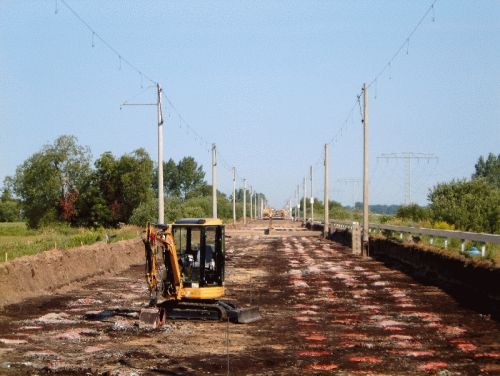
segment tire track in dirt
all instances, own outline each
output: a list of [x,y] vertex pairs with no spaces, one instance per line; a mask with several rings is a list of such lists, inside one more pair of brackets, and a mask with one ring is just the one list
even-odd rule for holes
[[500,368],[499,325],[465,309],[461,309],[451,298],[436,287],[420,285],[401,273],[388,269],[380,263],[372,260],[359,258],[347,253],[345,249],[315,238],[286,239],[280,250],[288,261],[289,287],[294,297],[295,319],[303,348],[297,350],[297,357],[303,361],[305,369],[344,372],[351,374],[424,374],[447,371],[453,374],[478,374],[482,372],[498,372]]

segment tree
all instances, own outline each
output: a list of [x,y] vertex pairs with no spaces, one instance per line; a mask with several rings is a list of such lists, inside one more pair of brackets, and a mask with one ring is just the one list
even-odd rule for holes
[[384,205],[377,204],[373,205],[369,205],[369,209],[371,213],[382,214],[390,214],[388,215],[396,214],[398,210],[400,207],[400,205]]
[[[163,175],[164,195],[167,197],[180,197],[180,187],[179,174],[178,170],[177,165],[173,159],[169,159],[167,162],[163,162]],[[159,196],[158,195],[158,169],[155,163],[153,170],[152,183],[152,187],[155,193],[155,197]]]
[[172,159],[168,159],[170,160],[164,164],[164,183],[165,193],[167,197],[176,196],[180,196],[181,192],[181,188],[179,170],[177,165]]
[[181,216],[190,218],[203,217],[210,217],[212,213],[212,202],[210,196],[201,197],[203,196],[199,196],[197,197],[193,197],[185,201],[182,205],[181,212]]
[[493,186],[483,179],[475,179],[471,181],[461,180],[455,180],[450,183],[445,183],[439,184],[429,193],[428,198],[430,202],[429,206],[431,217],[433,221],[444,221],[462,230],[469,231],[479,232],[500,233],[500,189]]
[[329,200],[329,217],[331,218],[338,219],[340,220],[349,218],[349,214],[345,208],[338,202],[333,200]]
[[135,208],[129,220],[129,223],[132,224],[143,227],[148,222],[152,223],[156,223],[158,216],[158,199],[153,199],[148,202],[144,202],[140,203],[138,207]]
[[[203,191],[206,186],[206,182],[204,180],[205,174],[202,166],[197,163],[193,157],[185,157],[176,164],[174,160],[170,158],[167,162],[163,162],[164,190],[165,197],[179,197],[184,200],[198,194]],[[157,168],[153,172],[153,178],[152,187],[157,194],[158,181]]]
[[472,176],[472,179],[484,178],[487,182],[499,188],[500,188],[500,154],[496,156],[490,152],[486,160],[481,155],[475,166],[475,172]]
[[112,204],[117,199],[119,186],[118,166],[118,162],[111,152],[105,152],[94,162],[95,170],[93,179],[97,189],[99,190],[106,203]]
[[[236,188],[235,191],[236,203],[241,202],[242,204],[243,200],[243,188]],[[265,194],[257,192],[252,192],[257,196],[259,200],[266,201],[267,201]],[[247,201],[247,205],[249,205],[250,196],[250,192],[248,186],[247,188],[246,197]],[[232,193],[229,197],[232,203]],[[211,188],[210,191],[211,193]]]
[[79,214],[80,220],[86,223],[96,225],[113,226],[121,222],[127,222],[135,209],[142,203],[149,204],[153,197],[152,188],[153,164],[147,152],[142,148],[116,159],[110,152],[103,153],[95,163],[96,169],[86,182],[86,192],[83,196],[79,206]]
[[102,226],[107,227],[113,226],[117,223],[112,214],[111,209],[108,205],[107,197],[114,197],[100,188],[104,185],[97,171],[93,171],[85,183],[82,191],[76,204],[77,208],[77,220],[74,224],[82,226],[98,227]]
[[400,206],[396,213],[396,217],[400,218],[404,220],[410,220],[416,222],[422,221],[428,219],[429,214],[427,209],[416,204],[412,204],[408,205],[404,205]]
[[88,148],[78,145],[76,137],[64,135],[56,139],[53,145],[45,145],[40,152],[35,153],[16,169],[16,173],[13,179],[14,192],[22,201],[22,205],[29,227],[37,227],[41,224],[58,220],[70,220],[76,213],[74,205],[84,183],[90,172],[90,162],[91,156]]
[[[242,202],[243,200],[243,188],[236,188],[235,191],[236,202]],[[247,191],[247,195],[248,197],[248,193]],[[232,200],[232,197],[231,198]]]
[[453,180],[452,182],[439,184],[430,191],[428,198],[431,203],[429,206],[431,218],[434,222],[443,221],[462,230],[479,232],[500,233],[500,155],[496,156],[491,152],[486,160],[481,156],[475,166],[475,171],[471,181],[463,180]]
[[148,154],[144,149],[140,148],[129,154],[123,155],[118,162],[118,167],[117,174],[119,177],[118,198],[119,206],[119,219],[123,222],[127,222],[134,209],[142,202],[146,202],[152,199],[151,183],[153,164]]
[[17,201],[12,198],[10,193],[8,189],[4,187],[2,194],[0,198],[0,222],[11,222],[15,221],[19,219],[19,205]]
[[204,183],[203,184],[187,193],[184,200],[188,200],[192,198],[199,197],[211,197],[212,195],[212,186]]
[[179,186],[181,193],[182,197],[185,198],[191,192],[201,188],[202,186],[207,184],[204,182],[205,174],[201,165],[198,165],[194,158],[189,156],[190,157],[184,157],[177,165],[179,177]]

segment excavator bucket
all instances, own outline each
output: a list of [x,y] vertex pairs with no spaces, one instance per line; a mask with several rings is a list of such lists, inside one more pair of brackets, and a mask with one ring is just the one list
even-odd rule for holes
[[231,314],[234,318],[233,322],[245,324],[254,322],[259,320],[262,318],[260,314],[259,309],[258,307],[254,306],[255,307],[251,307],[235,309],[233,314]]
[[154,306],[150,308],[145,308],[141,309],[139,317],[139,329],[155,329],[159,327],[162,323],[160,315],[160,310]]
[[245,324],[254,322],[259,320],[262,318],[259,311],[259,307],[255,306],[242,308],[237,308],[232,302],[224,301],[218,301],[218,304],[226,310],[229,320],[236,323],[240,323]]

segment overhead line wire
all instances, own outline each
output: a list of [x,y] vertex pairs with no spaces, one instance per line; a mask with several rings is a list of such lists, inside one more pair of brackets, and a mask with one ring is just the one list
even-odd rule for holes
[[58,0],[88,29],[88,30],[92,32],[92,38],[96,37],[112,52],[119,58],[120,65],[122,61],[142,77],[145,78],[153,84],[157,84],[158,82],[154,80],[147,75],[143,72],[136,66],[127,59],[98,33],[64,0]]
[[[411,38],[427,17],[431,11],[434,11],[434,6],[438,0],[434,0],[427,10],[417,23],[412,30],[407,36],[403,42],[395,52],[389,60],[379,72],[370,82],[367,86],[369,89],[388,68],[392,66],[392,63],[402,50],[406,47],[408,48],[409,44]],[[434,17],[433,20],[434,23]]]
[[[403,42],[396,50],[392,56],[375,77],[371,80],[367,86],[369,89],[374,83],[376,90],[376,96],[377,94],[377,83],[379,78],[384,74],[387,69],[392,67],[392,63],[406,46],[408,52],[410,40],[415,33],[423,23],[424,21],[431,12],[434,12],[434,7],[438,0],[433,0],[433,1],[426,11],[417,23],[406,37]],[[356,99],[352,107],[342,125],[327,143],[329,146],[336,142],[340,132],[342,136],[342,131],[349,120],[352,116],[355,107],[359,104],[361,119],[363,122],[363,115],[360,100],[361,96],[361,92],[356,95]],[[321,164],[322,155],[315,164],[316,166]],[[434,15],[432,21],[435,21]]]
[[[147,80],[152,84],[157,86],[158,82],[145,73],[123,55],[105,39],[74,9],[64,0],[56,0],[56,9],[55,13],[58,14],[59,11],[58,6],[58,1],[62,4],[72,13],[74,17],[92,33],[92,47],[96,46],[95,45],[94,39],[96,38],[101,41],[105,47],[114,54],[119,58],[120,69],[123,62],[140,76],[141,80],[141,88],[142,86],[142,78]],[[170,106],[175,112],[179,119],[196,138],[203,142],[208,149],[209,153],[211,144],[206,138],[201,135],[186,121],[184,117],[176,107],[168,96],[165,93],[164,96]],[[222,159],[220,153],[218,150],[219,159],[221,164],[227,171],[231,172],[232,168],[228,162],[223,157]],[[133,97],[134,98],[151,87],[147,87],[142,91]],[[242,179],[241,175],[236,171],[237,176]],[[131,98],[123,103],[129,105],[131,105],[127,103]]]

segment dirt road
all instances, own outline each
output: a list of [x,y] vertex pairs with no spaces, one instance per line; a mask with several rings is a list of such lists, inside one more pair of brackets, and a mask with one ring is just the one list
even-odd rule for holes
[[[398,271],[389,269],[379,262],[353,256],[348,249],[317,237],[281,232],[270,236],[234,233],[227,241],[227,269],[226,282],[228,297],[237,299],[241,304],[259,305],[264,320],[252,324],[240,325],[217,322],[172,322],[157,331],[140,330],[137,325],[138,310],[147,302],[147,290],[140,266],[136,266],[117,276],[94,280],[76,290],[11,306],[0,313],[0,375],[79,375],[83,374],[132,375],[292,375],[315,374],[425,375],[429,374],[448,375],[500,374],[500,323],[461,307],[451,298],[438,288],[421,284]],[[98,314],[99,321],[85,318],[88,313]]]

